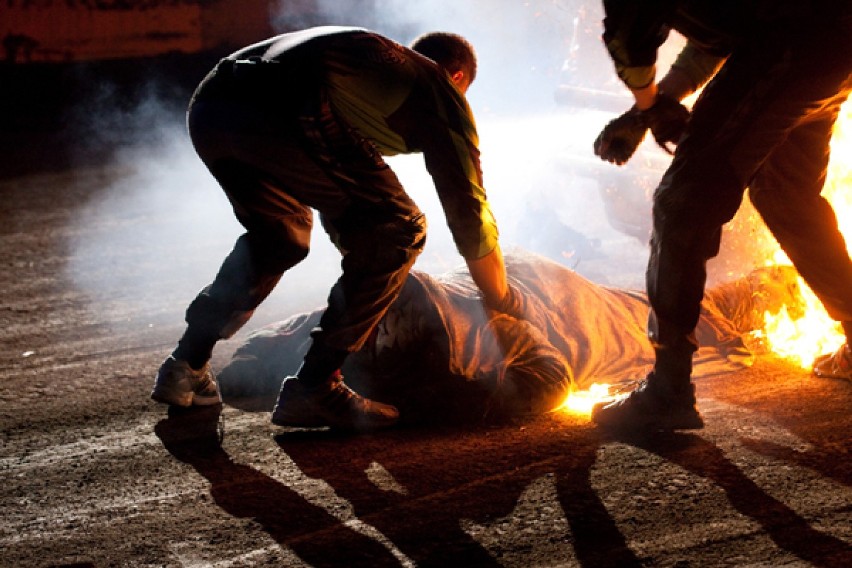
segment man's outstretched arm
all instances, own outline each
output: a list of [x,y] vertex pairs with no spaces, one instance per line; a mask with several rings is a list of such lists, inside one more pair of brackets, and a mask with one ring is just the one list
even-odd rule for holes
[[472,279],[482,293],[484,303],[491,308],[503,312],[500,308],[506,299],[509,292],[509,288],[503,256],[499,244],[491,252],[482,257],[474,259],[465,259]]

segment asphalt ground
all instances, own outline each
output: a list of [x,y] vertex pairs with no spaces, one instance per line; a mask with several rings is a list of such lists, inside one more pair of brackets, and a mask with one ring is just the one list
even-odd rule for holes
[[[0,362],[0,566],[818,566],[852,566],[852,383],[814,378],[806,371],[773,357],[760,357],[750,369],[699,379],[696,387],[706,429],[689,433],[627,438],[605,435],[582,417],[559,413],[504,424],[428,425],[357,436],[273,427],[269,422],[269,401],[226,401],[221,408],[174,412],[148,398],[155,371],[181,331],[185,306],[228,250],[236,229],[214,230],[221,219],[198,204],[186,207],[179,195],[162,200],[163,188],[138,195],[136,165],[108,164],[10,176],[0,182]],[[312,266],[289,280],[289,293],[272,299],[248,329],[282,318],[317,299],[311,277],[322,268]],[[196,176],[170,170],[168,161],[157,166],[172,181],[167,188],[192,186]],[[222,368],[244,334],[217,347],[213,368]]]

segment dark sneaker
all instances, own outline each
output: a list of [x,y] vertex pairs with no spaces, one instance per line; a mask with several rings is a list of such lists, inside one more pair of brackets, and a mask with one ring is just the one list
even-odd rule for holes
[[627,397],[610,403],[600,403],[592,409],[592,421],[605,429],[624,431],[665,431],[699,429],[703,428],[704,423],[695,405],[694,385],[690,384],[688,390],[683,393],[672,393],[666,389],[656,388],[647,379]]
[[155,401],[176,406],[187,407],[194,405],[204,406],[218,404],[222,402],[220,393],[209,363],[199,370],[192,369],[187,362],[169,356],[160,367],[151,396]]
[[847,342],[834,353],[820,356],[814,361],[813,368],[813,372],[817,377],[843,379],[852,381],[852,350]]
[[272,413],[271,423],[281,426],[304,427],[319,427],[328,426],[339,429],[365,431],[389,427],[397,422],[399,414],[395,407],[374,401],[361,396],[344,384],[342,376],[337,374],[321,385],[314,387],[307,387],[295,377],[288,377],[283,382],[278,401]]

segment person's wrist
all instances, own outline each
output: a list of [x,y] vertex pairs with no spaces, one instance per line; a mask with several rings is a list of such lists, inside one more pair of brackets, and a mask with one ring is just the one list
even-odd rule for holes
[[640,111],[644,111],[654,106],[658,95],[657,84],[652,83],[645,88],[632,90],[635,101],[635,108]]

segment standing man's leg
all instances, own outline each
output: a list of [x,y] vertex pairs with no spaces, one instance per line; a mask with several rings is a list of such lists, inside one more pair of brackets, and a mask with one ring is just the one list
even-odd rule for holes
[[651,310],[648,323],[648,335],[656,355],[654,367],[640,386],[627,398],[594,410],[593,418],[596,423],[613,428],[621,427],[669,430],[702,428],[703,422],[695,406],[694,386],[691,381],[693,355],[698,348],[695,332],[699,317],[706,279],[706,262],[718,254],[722,225],[733,217],[741,201],[745,186],[718,170],[714,174],[703,159],[711,151],[694,139],[688,145],[685,139],[655,193],[653,209],[653,230],[646,282]]
[[814,373],[819,376],[852,380],[852,354],[849,347],[852,336],[852,265],[845,240],[839,230],[835,213],[829,203],[820,195],[825,181],[830,149],[829,144],[836,115],[836,107],[833,112],[829,111],[824,118],[807,122],[793,131],[785,142],[766,163],[752,184],[750,191],[751,200],[782,248],[833,319],[840,322],[847,341],[834,353],[819,357],[814,365]]
[[849,346],[852,335],[852,267],[846,243],[838,228],[836,217],[829,203],[820,195],[825,184],[830,152],[830,139],[840,108],[852,91],[852,64],[849,57],[834,57],[837,53],[852,54],[852,16],[847,5],[838,3],[839,13],[816,14],[816,22],[805,22],[795,28],[786,57],[787,67],[784,71],[788,79],[782,84],[781,95],[770,101],[758,127],[778,129],[786,135],[766,160],[752,182],[751,199],[783,249],[824,306],[831,317],[840,322],[846,336],[846,343],[834,353],[818,358],[814,365],[815,375],[852,380],[852,353]]
[[231,253],[227,256],[213,282],[202,290],[189,306],[186,313],[187,327],[171,356],[165,361],[159,370],[152,396],[156,401],[181,406],[213,404],[222,401],[208,361],[217,342],[232,336],[248,321],[257,306],[268,296],[284,272],[304,259],[308,253],[312,220],[312,211],[265,181],[254,169],[231,162],[214,164],[211,170],[231,200],[238,218],[248,230],[237,241]]
[[699,318],[706,279],[706,262],[719,253],[722,226],[734,216],[741,202],[749,176],[733,166],[730,154],[732,143],[748,126],[740,107],[748,98],[750,84],[724,68],[706,90],[703,97],[696,103],[687,133],[679,144],[673,160],[655,192],[653,203],[653,228],[646,282],[651,311],[648,324],[648,335],[656,354],[654,367],[640,387],[627,398],[593,410],[593,420],[602,426],[669,430],[702,428],[703,422],[695,406],[694,386],[691,381],[692,359],[698,347],[694,332]]
[[372,401],[352,391],[343,382],[339,371],[348,354],[361,348],[398,295],[409,272],[425,243],[426,223],[424,216],[374,146],[336,119],[327,105],[320,104],[315,115],[301,117],[306,149],[340,197],[328,203],[333,191],[304,196],[305,201],[321,211],[324,228],[343,255],[341,276],[329,294],[328,306],[313,334],[313,341],[296,376],[284,381],[272,418],[273,424],[293,426],[327,426],[363,430],[389,426],[398,420],[398,412],[394,407]]
[[349,353],[360,349],[398,295],[410,270],[425,245],[426,227],[425,218],[413,202],[408,199],[408,214],[402,215],[375,208],[365,210],[353,208],[337,219],[324,219],[324,224],[343,254],[341,276],[329,294],[328,306],[312,336],[313,341],[296,376],[285,380],[272,416],[272,423],[289,426],[331,426],[349,429],[366,430],[391,425],[399,418],[395,408],[365,398],[351,391],[343,382],[339,371]]

